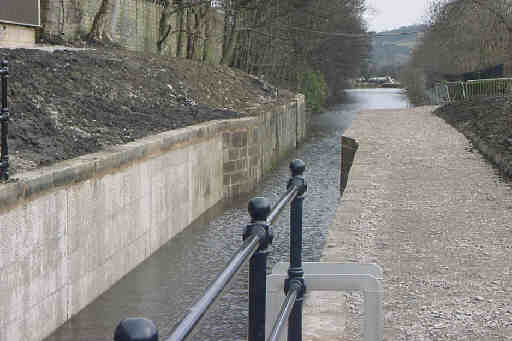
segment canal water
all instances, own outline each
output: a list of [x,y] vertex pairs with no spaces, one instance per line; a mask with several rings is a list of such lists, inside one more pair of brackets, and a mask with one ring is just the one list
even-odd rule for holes
[[[229,202],[221,203],[211,209],[184,231],[178,235],[50,336],[45,341],[82,341],[111,340],[117,323],[125,317],[145,317],[154,321],[160,332],[161,339],[168,335],[174,325],[226,263],[241,244],[243,228],[248,223],[247,202],[251,196],[265,196],[275,202],[286,189],[286,183],[289,178],[288,162],[294,158],[301,158],[308,164],[305,176],[309,188],[304,203],[304,261],[318,261],[326,238],[328,226],[334,216],[339,196],[340,138],[359,110],[403,108],[409,106],[405,96],[399,89],[362,89],[347,91],[347,101],[323,114],[313,116],[311,137],[286,160],[282,161],[276,168],[251,195]],[[203,321],[193,340],[236,340],[247,339],[247,273],[246,269],[238,274],[231,286]],[[271,265],[288,259],[288,243],[289,213],[286,209],[273,227],[275,235],[270,260]]]

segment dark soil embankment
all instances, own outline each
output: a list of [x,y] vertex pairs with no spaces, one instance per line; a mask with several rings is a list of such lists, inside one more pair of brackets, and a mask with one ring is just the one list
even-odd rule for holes
[[145,136],[210,120],[236,118],[253,114],[261,107],[283,103],[291,98],[291,93],[282,90],[276,98],[271,89],[259,79],[223,66],[207,65],[188,60],[149,55],[145,56],[118,49],[98,48],[84,51],[57,51],[53,53],[39,50],[14,49],[0,49],[0,59],[8,59],[10,68],[9,88],[8,92],[11,121],[9,127],[10,173],[29,169],[101,150],[110,145],[126,143]]
[[482,97],[464,101],[451,103],[437,109],[434,113],[466,135],[481,152],[501,169],[507,176],[512,176],[512,103],[510,98],[498,97]]

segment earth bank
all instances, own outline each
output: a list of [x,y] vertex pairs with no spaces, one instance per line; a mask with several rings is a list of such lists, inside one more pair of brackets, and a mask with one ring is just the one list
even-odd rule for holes
[[434,111],[434,114],[442,118],[448,123],[464,134],[473,144],[478,149],[506,175],[512,177],[512,99],[505,97],[477,97],[469,100],[456,102],[445,105]]
[[236,118],[256,114],[266,108],[289,101],[293,95],[285,90],[277,90],[262,80],[234,69],[218,65],[201,64],[190,60],[139,54],[115,48],[98,47],[86,50],[58,50],[54,52],[26,49],[0,49],[0,58],[9,60],[9,81],[8,96],[11,119],[9,127],[10,174],[50,164],[100,150],[112,145],[126,143],[145,136],[210,120]]

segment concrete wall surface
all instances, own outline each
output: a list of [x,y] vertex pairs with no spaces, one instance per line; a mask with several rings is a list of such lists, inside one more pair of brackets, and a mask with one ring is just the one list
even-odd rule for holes
[[0,340],[41,340],[83,308],[220,200],[250,191],[279,157],[292,150],[305,135],[307,127],[303,125],[304,96],[300,95],[292,103],[274,108],[274,112],[238,120],[214,121],[149,137],[105,151],[84,156],[25,174],[16,182],[0,185]]

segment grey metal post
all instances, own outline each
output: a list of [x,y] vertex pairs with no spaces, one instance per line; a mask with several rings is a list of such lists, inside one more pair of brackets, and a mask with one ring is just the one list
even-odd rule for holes
[[288,272],[288,278],[285,284],[285,290],[287,294],[290,289],[298,290],[297,298],[293,309],[290,315],[288,325],[288,341],[302,341],[302,315],[303,299],[306,288],[303,277],[304,273],[302,265],[302,220],[304,195],[307,190],[307,185],[304,179],[303,174],[305,170],[305,163],[301,160],[297,159],[290,162],[290,168],[292,176],[288,183],[288,189],[292,186],[296,186],[298,190],[298,194],[291,203],[290,212],[290,266]]
[[8,128],[9,114],[7,97],[8,77],[8,63],[6,60],[2,60],[0,68],[1,83],[2,93],[0,113],[1,131],[1,136],[0,173],[0,180],[8,180],[9,176],[9,172],[8,143],[7,139],[8,133]]
[[144,318],[127,318],[121,321],[120,321],[114,333],[114,341],[158,341],[158,331],[156,327],[152,321]]
[[266,303],[266,275],[268,247],[272,242],[273,237],[272,230],[266,222],[271,210],[271,203],[265,198],[261,197],[257,197],[250,200],[248,210],[251,217],[251,224],[248,225],[244,233],[244,240],[255,233],[261,235],[259,248],[250,259],[249,272],[249,322],[248,341],[265,341],[265,325]]

